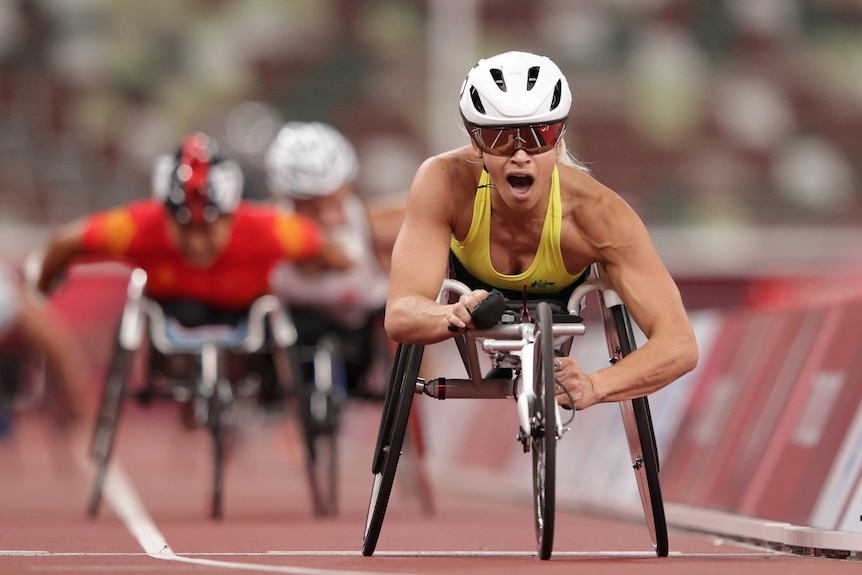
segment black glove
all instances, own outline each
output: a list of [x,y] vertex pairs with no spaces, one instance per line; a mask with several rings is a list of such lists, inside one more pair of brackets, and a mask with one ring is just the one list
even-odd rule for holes
[[493,289],[487,298],[481,301],[471,312],[472,321],[476,329],[488,329],[496,325],[505,310],[505,299],[503,295],[500,291]]

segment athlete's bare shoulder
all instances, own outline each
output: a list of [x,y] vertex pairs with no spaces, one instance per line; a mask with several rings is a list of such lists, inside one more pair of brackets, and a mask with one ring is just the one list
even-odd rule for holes
[[472,207],[483,165],[470,146],[465,146],[430,157],[424,161],[415,175],[408,196],[405,224],[411,228],[416,228],[428,222],[437,222],[446,226],[459,237],[463,237],[469,227],[473,211]]
[[621,196],[589,174],[571,166],[559,166],[562,208],[565,218],[581,238],[594,247],[625,244],[635,241],[640,241],[643,225],[640,219],[631,207]]
[[612,203],[620,197],[615,192],[597,180],[591,175],[575,167],[562,164],[558,164],[561,195],[564,205],[564,210],[568,207],[576,210],[582,215],[589,215],[589,208],[595,208],[602,204]]
[[481,158],[477,157],[470,146],[465,146],[441,153],[431,157],[424,161],[418,171],[413,186],[428,184],[436,188],[444,186],[450,190],[456,192],[464,188],[475,190],[482,170]]
[[430,157],[421,165],[414,178],[411,188],[409,202],[423,203],[423,210],[428,208],[426,201],[442,208],[450,221],[457,219],[455,215],[463,211],[468,205],[472,205],[483,165],[470,146],[465,146]]

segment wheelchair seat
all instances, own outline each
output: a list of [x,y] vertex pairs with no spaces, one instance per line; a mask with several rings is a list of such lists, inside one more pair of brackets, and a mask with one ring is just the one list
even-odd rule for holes
[[227,347],[238,347],[249,335],[249,323],[247,318],[240,320],[236,326],[214,324],[196,327],[186,327],[173,317],[165,317],[164,335],[171,344],[179,350],[198,349],[208,342]]

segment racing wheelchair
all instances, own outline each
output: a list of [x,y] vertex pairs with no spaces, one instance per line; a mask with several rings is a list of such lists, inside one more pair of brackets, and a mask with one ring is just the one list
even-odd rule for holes
[[91,446],[91,453],[96,469],[88,506],[89,516],[97,516],[123,402],[132,392],[130,384],[138,367],[144,364],[143,385],[134,395],[143,404],[156,400],[167,400],[183,404],[186,426],[206,428],[211,434],[213,463],[211,517],[222,517],[223,469],[229,435],[236,425],[241,405],[261,409],[287,404],[294,406],[300,423],[313,508],[316,515],[336,514],[335,444],[339,421],[338,400],[332,380],[338,358],[333,348],[323,344],[311,352],[312,359],[318,367],[314,382],[303,382],[300,373],[301,353],[310,353],[296,346],[297,333],[289,314],[275,295],[265,295],[257,299],[246,312],[230,323],[208,323],[195,327],[185,327],[160,304],[144,295],[146,272],[136,268],[130,276],[125,303],[107,372]]
[[[532,454],[532,500],[538,555],[541,560],[550,559],[553,550],[555,498],[556,442],[562,438],[571,420],[564,422],[555,394],[554,362],[557,357],[570,355],[574,337],[586,334],[586,326],[581,316],[587,295],[597,292],[611,364],[616,363],[637,348],[630,317],[619,296],[602,276],[600,267],[593,265],[592,278],[579,285],[569,298],[566,308],[548,301],[505,302],[494,324],[490,328],[468,330],[453,337],[467,373],[467,379],[439,378],[426,380],[418,376],[425,346],[400,344],[398,348],[391,374],[372,463],[373,483],[364,531],[362,553],[369,557],[375,551],[391,493],[414,395],[423,394],[439,399],[470,398],[515,398],[519,422],[518,438],[525,452]],[[620,402],[625,432],[647,525],[656,554],[661,557],[668,556],[667,527],[659,479],[659,459],[647,396]],[[449,301],[449,294],[461,295],[472,291],[468,286],[454,279],[445,279],[437,301]],[[480,373],[479,349],[490,358],[492,369],[484,376]]]

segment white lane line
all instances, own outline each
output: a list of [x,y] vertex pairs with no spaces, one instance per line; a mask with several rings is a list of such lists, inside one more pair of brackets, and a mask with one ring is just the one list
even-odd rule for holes
[[[279,551],[257,552],[204,552],[184,553],[176,556],[185,559],[212,557],[271,557],[275,556],[298,557],[348,557],[361,555],[356,551],[334,550],[322,551]],[[377,557],[458,558],[469,557],[509,557],[513,558],[528,557],[535,557],[538,553],[527,551],[523,552],[465,551],[424,551],[420,552],[378,552],[373,555]],[[35,557],[138,557],[149,554],[137,552],[59,552],[16,550],[0,550],[0,557],[24,556]],[[652,553],[613,551],[615,552],[554,552],[552,558],[564,558],[652,558],[656,555]],[[771,550],[746,553],[693,553],[671,552],[669,557],[694,558],[736,559],[789,554]]]
[[[114,512],[150,557],[183,563],[238,570],[280,573],[287,573],[295,575],[371,575],[369,571],[338,570],[288,566],[252,564],[179,555],[172,550],[150,517],[119,462],[115,457],[110,463],[103,491],[103,495]],[[260,556],[272,556],[269,552]],[[392,575],[410,575],[393,573]],[[353,552],[357,557],[360,553]]]
[[[428,551],[378,551],[373,554],[374,557],[408,557],[427,558],[500,557],[509,557],[513,558],[528,557],[537,557],[538,553],[534,551],[494,551],[484,550],[470,551],[466,550],[460,551],[432,550]],[[626,558],[647,558],[656,557],[655,552],[639,551],[612,551],[604,552],[556,551],[552,553],[552,557],[590,557],[603,558],[607,557]],[[355,551],[267,551],[268,555],[289,556],[357,556],[361,553]],[[682,556],[681,552],[671,552],[670,556]],[[755,555],[763,555],[762,552]]]
[[[418,557],[432,559],[439,559],[471,557],[510,557],[514,559],[524,557],[536,557],[535,551],[415,551],[393,551],[384,553],[375,553],[374,557]],[[358,551],[268,551],[264,553],[185,553],[175,556],[184,560],[208,557],[359,557]],[[655,558],[655,553],[608,551],[559,551],[551,556],[556,559],[610,559]],[[8,551],[0,550],[0,557],[141,557],[147,553],[102,553],[67,551],[53,553],[49,551]],[[793,556],[793,554],[767,550],[768,551],[745,553],[691,553],[673,552],[668,556],[686,559],[750,559],[754,557],[767,557],[777,555]],[[352,573],[351,571],[334,571],[339,574]],[[369,575],[367,571],[362,571],[363,575]]]
[[[522,552],[498,551],[419,551],[415,552],[405,551],[401,552],[375,552],[373,557],[406,558],[513,558],[538,557],[537,552],[527,551]],[[554,551],[551,557],[555,559],[571,558],[576,559],[628,559],[635,558],[652,559],[656,558],[656,554],[652,552],[600,551]],[[694,553],[670,552],[669,557],[673,557],[689,559],[693,558],[712,559],[737,559],[786,555],[778,551],[766,550],[761,551],[725,553]],[[274,555],[304,557],[327,556],[350,556],[358,554],[352,551],[343,552],[333,551],[307,552],[309,551],[295,552],[288,551],[284,552],[271,551],[267,554]]]
[[[181,563],[238,570],[303,575],[368,575],[373,572],[365,571],[323,569],[282,565],[262,565],[204,558],[201,554],[190,554],[178,555],[171,549],[166,540],[150,517],[118,460],[114,457],[107,474],[103,495],[113,511],[139,543],[149,557]],[[374,554],[379,557],[523,557],[537,556],[535,551],[431,551],[413,552],[409,551],[393,552],[382,551]],[[260,554],[233,554],[242,556],[277,557],[360,556],[358,551],[270,551]],[[559,558],[584,558],[655,557],[654,552],[557,552],[552,555]],[[762,552],[749,554],[708,554],[707,557],[762,556]],[[43,555],[38,550],[25,553]],[[205,556],[227,556],[230,554],[213,554]],[[683,556],[677,551],[670,556]],[[390,575],[408,575],[394,573]]]
[[113,510],[148,555],[157,556],[164,554],[173,554],[164,537],[151,519],[119,462],[115,459],[109,463],[103,491],[103,495]]

